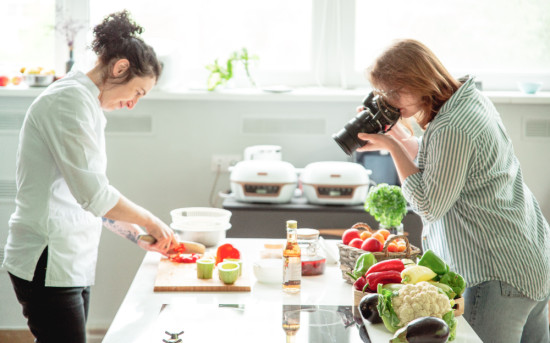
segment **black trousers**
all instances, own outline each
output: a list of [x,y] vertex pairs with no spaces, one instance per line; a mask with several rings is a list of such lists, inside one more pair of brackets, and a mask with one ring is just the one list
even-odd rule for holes
[[27,319],[27,323],[31,332],[36,338],[35,343],[86,343],[86,325],[89,303],[90,287],[45,287],[45,280],[48,248],[42,254],[37,264],[32,282],[27,281],[10,274],[11,279],[17,298],[23,309],[23,314]]

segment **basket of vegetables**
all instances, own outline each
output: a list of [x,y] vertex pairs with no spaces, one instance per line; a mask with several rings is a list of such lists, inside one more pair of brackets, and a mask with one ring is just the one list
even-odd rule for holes
[[364,272],[365,265],[374,261],[369,258],[364,259],[364,264],[358,263],[351,275],[356,278],[353,288],[354,296],[354,303],[358,308],[363,320],[374,324],[383,323],[387,330],[394,334],[394,338],[389,342],[408,342],[403,337],[411,338],[418,333],[434,342],[442,342],[451,341],[455,339],[457,321],[455,317],[460,315],[464,312],[462,295],[466,285],[462,276],[450,270],[447,264],[432,252],[428,250],[416,264],[411,261],[399,260],[387,260],[373,264]]
[[340,268],[342,272],[342,276],[349,284],[354,282],[349,273],[353,270],[359,257],[365,253],[370,252],[376,261],[381,261],[393,259],[406,259],[416,261],[417,256],[421,253],[421,250],[410,243],[406,235],[394,235],[385,229],[374,230],[364,223],[356,223],[351,228],[346,230],[342,237],[342,243],[337,243],[339,254]]

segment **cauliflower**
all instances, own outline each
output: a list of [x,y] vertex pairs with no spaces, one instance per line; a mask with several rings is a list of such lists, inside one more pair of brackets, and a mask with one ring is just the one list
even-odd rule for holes
[[415,319],[420,317],[431,316],[442,318],[445,314],[451,310],[449,298],[444,294],[440,293],[437,287],[427,282],[423,281],[416,284],[409,284],[405,285],[399,290],[399,294],[392,299],[393,308],[400,321],[399,326],[403,326]]

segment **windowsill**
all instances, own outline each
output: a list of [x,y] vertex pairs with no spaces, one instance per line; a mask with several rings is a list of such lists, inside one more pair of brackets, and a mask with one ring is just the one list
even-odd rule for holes
[[[369,89],[355,89],[347,90],[335,88],[296,88],[289,92],[277,93],[263,91],[258,89],[244,88],[237,88],[210,92],[205,90],[176,90],[172,91],[154,90],[146,96],[143,100],[184,100],[199,101],[203,100],[212,101],[275,101],[289,102],[306,101],[325,102],[327,101],[356,102],[368,93]],[[525,94],[519,91],[483,91],[495,104],[550,104],[550,92],[546,91],[531,95]],[[46,87],[9,86],[0,89],[0,97],[37,97]]]

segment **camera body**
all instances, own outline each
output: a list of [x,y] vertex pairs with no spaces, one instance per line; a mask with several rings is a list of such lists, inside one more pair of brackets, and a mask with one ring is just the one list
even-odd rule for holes
[[370,92],[363,102],[365,109],[359,113],[353,118],[338,132],[332,135],[333,138],[346,154],[351,155],[358,148],[368,143],[362,140],[357,137],[358,133],[387,133],[399,119],[400,115],[399,109],[395,108],[388,104],[379,96]]

